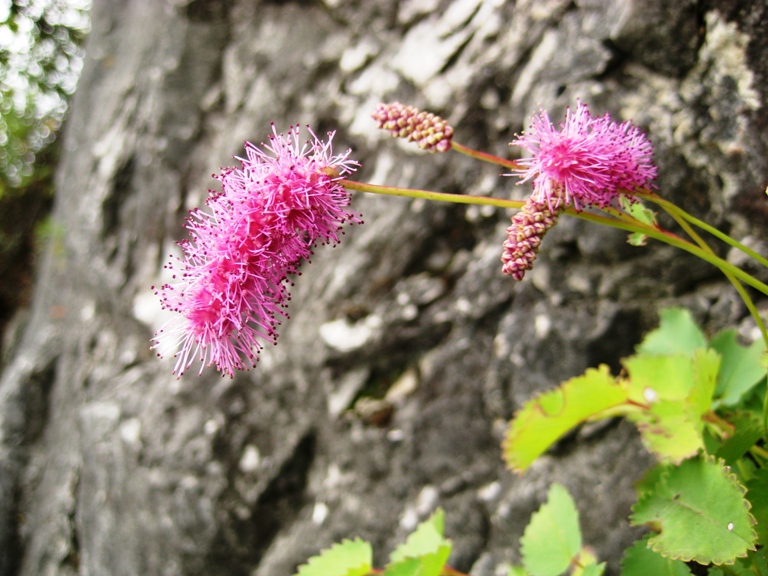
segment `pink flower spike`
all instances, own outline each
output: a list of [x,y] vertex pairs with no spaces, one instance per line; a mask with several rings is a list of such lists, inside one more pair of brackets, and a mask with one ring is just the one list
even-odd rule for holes
[[197,358],[201,361],[200,374],[206,365],[215,365],[222,373],[233,377],[235,371],[255,366],[260,351],[266,343],[276,343],[280,318],[287,318],[289,275],[297,273],[302,262],[308,261],[316,244],[337,244],[343,223],[361,223],[359,215],[349,211],[350,195],[338,181],[359,166],[347,153],[333,155],[332,134],[323,142],[310,130],[311,140],[301,143],[299,126],[290,128],[286,135],[278,134],[274,127],[268,143],[259,147],[246,142],[246,158],[240,158],[241,168],[223,168],[217,178],[222,183],[222,191],[208,196],[206,209],[193,209],[187,222],[190,239],[180,242],[184,256],[165,267],[177,271],[173,282],[156,289],[163,308],[180,313],[155,334],[153,349],[174,350],[176,361],[173,371],[179,378]]
[[507,229],[507,239],[503,244],[504,250],[501,259],[503,264],[502,272],[518,281],[522,281],[526,271],[531,270],[544,236],[557,222],[558,217],[565,207],[563,203],[557,210],[551,210],[546,202],[541,204],[531,195],[525,202],[521,210],[513,216],[511,224]]
[[653,148],[643,133],[629,121],[617,125],[608,114],[601,117],[592,117],[586,104],[579,102],[575,110],[567,109],[565,120],[557,130],[543,110],[533,118],[530,129],[510,143],[528,150],[532,156],[517,161],[521,168],[513,172],[522,178],[521,183],[533,179],[534,195],[540,203],[546,202],[552,210],[557,209],[561,202],[580,210],[588,206],[606,207],[613,204],[621,194],[630,194],[635,189],[648,186],[658,171],[651,161]]
[[415,142],[420,148],[433,152],[446,152],[451,149],[452,145],[453,128],[442,118],[432,113],[422,111],[413,106],[407,106],[397,102],[380,104],[371,116],[377,123],[377,127],[389,131],[393,137],[405,138],[410,142]]

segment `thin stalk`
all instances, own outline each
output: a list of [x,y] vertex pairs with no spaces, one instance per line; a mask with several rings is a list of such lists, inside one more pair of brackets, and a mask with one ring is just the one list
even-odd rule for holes
[[768,296],[768,286],[742,270],[722,259],[701,249],[697,246],[669,232],[641,223],[632,224],[612,218],[606,218],[591,214],[580,215],[584,219],[612,226],[632,232],[637,232],[686,251],[708,262],[721,270],[730,274]]
[[424,199],[428,200],[466,204],[488,205],[501,208],[507,208],[518,209],[522,208],[524,202],[520,201],[500,199],[482,196],[476,196],[445,193],[405,188],[401,188],[377,185],[347,180],[340,180],[339,184],[350,190],[386,195]]
[[[740,281],[735,278],[727,271],[723,271],[724,274],[733,285],[741,297],[760,330],[767,349],[768,349],[768,331],[763,320],[759,314],[753,301],[742,285]],[[670,215],[702,249],[714,255],[714,253],[705,241],[693,230],[688,222],[684,220],[682,216],[675,211],[670,211],[664,206],[662,206]]]
[[504,159],[491,154],[475,150],[460,144],[454,141],[451,141],[451,148],[456,151],[476,159],[511,169],[514,169],[519,167],[516,161]]
[[636,196],[643,198],[660,206],[671,215],[674,212],[687,221],[711,234],[731,246],[736,248],[762,264],[763,266],[768,267],[768,260],[756,252],[714,227],[696,218],[669,201],[665,200],[654,193],[650,192],[635,192]]
[[[686,251],[710,263],[725,272],[729,273],[743,282],[753,287],[768,296],[768,286],[732,264],[671,233],[637,221],[629,222],[615,218],[587,212],[578,212],[571,208],[567,208],[565,213],[582,219],[632,232],[637,232]],[[383,186],[341,179],[338,183],[350,190],[388,195],[467,204],[489,205],[502,208],[520,209],[523,205],[522,201],[507,200],[480,196],[471,196]]]

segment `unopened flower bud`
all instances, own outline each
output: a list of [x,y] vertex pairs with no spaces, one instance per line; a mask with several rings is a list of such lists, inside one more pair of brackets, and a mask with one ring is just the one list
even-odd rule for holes
[[508,239],[503,243],[504,251],[501,258],[503,265],[502,270],[504,274],[512,276],[515,280],[522,281],[526,271],[532,269],[540,244],[546,232],[556,224],[558,216],[566,207],[561,203],[558,208],[551,208],[546,201],[540,202],[532,195],[526,201],[522,209],[512,217],[512,223],[507,230]]
[[405,138],[411,142],[416,142],[419,147],[426,150],[444,152],[450,150],[453,133],[453,129],[444,119],[431,113],[422,111],[413,106],[407,106],[397,102],[391,103],[381,103],[372,115],[376,121],[379,128],[389,131],[393,137]]

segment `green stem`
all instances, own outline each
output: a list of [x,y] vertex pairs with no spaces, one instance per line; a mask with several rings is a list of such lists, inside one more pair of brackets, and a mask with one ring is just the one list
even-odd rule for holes
[[513,169],[519,168],[517,161],[504,159],[491,154],[475,150],[460,144],[452,140],[451,145],[452,149],[458,152],[479,160],[498,165],[506,168]]
[[506,200],[482,196],[475,196],[445,193],[405,188],[401,188],[377,185],[347,180],[340,180],[339,183],[346,188],[350,190],[386,195],[425,199],[427,200],[449,202],[463,204],[489,205],[501,208],[521,209],[524,203],[523,201]]
[[[723,271],[730,274],[768,296],[768,286],[742,270],[720,258],[703,250],[699,247],[669,232],[647,224],[637,221],[632,222],[588,212],[578,212],[571,208],[567,208],[565,213],[582,219],[632,232],[637,232],[686,251],[710,263]],[[350,190],[388,195],[467,204],[489,205],[502,208],[520,209],[523,205],[523,201],[506,200],[481,196],[473,196],[382,186],[341,179],[338,183]]]
[[[768,331],[763,320],[759,314],[753,301],[740,282],[726,271],[722,271],[733,285],[741,297],[760,330],[767,349],[768,349]],[[714,253],[705,241],[693,230],[688,222],[680,215],[678,210],[670,210],[667,206],[662,206],[667,212],[686,232],[701,248],[709,253],[714,255]]]
[[715,266],[725,273],[728,273],[768,296],[768,286],[742,270],[722,259],[669,232],[661,230],[655,227],[641,223],[633,224],[613,219],[597,217],[584,217],[584,219],[609,225],[632,232],[638,232],[688,252],[706,261]]
[[714,227],[700,220],[689,214],[674,204],[649,191],[634,192],[637,197],[646,199],[658,205],[667,211],[670,215],[674,212],[687,221],[711,234],[726,243],[740,250],[766,267],[768,267],[768,260],[756,252]]

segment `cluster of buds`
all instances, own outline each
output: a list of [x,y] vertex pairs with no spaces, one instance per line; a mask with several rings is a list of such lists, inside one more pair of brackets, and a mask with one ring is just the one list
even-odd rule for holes
[[522,280],[526,271],[532,269],[540,245],[546,232],[556,224],[558,216],[565,208],[564,204],[560,204],[558,208],[552,208],[546,203],[539,202],[534,196],[529,196],[521,210],[512,217],[512,223],[507,229],[507,239],[503,244],[504,251],[501,258],[503,265],[502,270],[504,274],[511,276],[518,281]]
[[442,118],[432,113],[422,111],[413,106],[407,106],[397,102],[391,103],[381,103],[372,115],[376,121],[379,128],[389,131],[393,137],[405,138],[410,142],[415,142],[420,148],[431,151],[445,152],[451,149],[451,140],[454,132],[452,127]]

